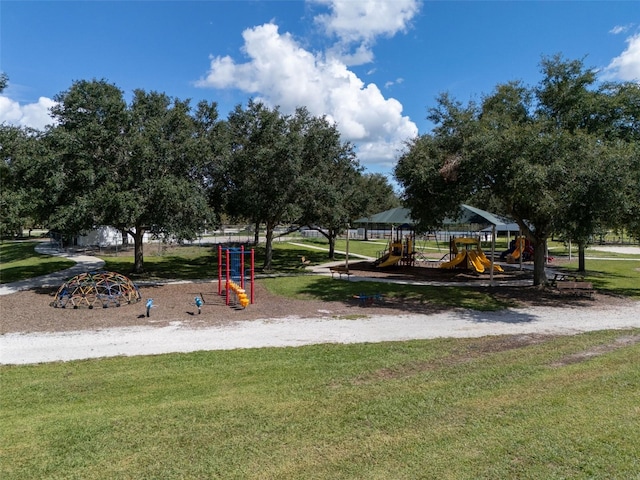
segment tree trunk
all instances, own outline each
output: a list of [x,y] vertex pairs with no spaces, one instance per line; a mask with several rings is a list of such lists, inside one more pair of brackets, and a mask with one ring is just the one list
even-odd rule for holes
[[332,231],[330,235],[327,237],[329,242],[329,259],[334,261],[335,257],[335,246],[336,236]]
[[260,223],[259,219],[258,221],[257,219],[255,223],[254,238],[254,244],[256,247],[259,243]]
[[133,273],[139,274],[144,272],[143,240],[145,230],[141,227],[136,227],[133,233],[134,243],[134,262]]
[[585,253],[586,247],[585,242],[582,241],[578,242],[578,248],[579,248],[578,252],[579,254],[578,259],[579,257],[578,264],[578,271],[582,273],[586,271]]
[[128,247],[128,231],[124,229],[123,229],[119,232],[121,232],[121,239],[122,237],[121,246],[124,248]]
[[533,245],[534,247],[534,251],[533,255],[534,259],[534,274],[533,285],[535,286],[544,285],[547,281],[545,269],[546,245],[546,238],[535,238]]
[[266,229],[265,252],[265,258],[263,268],[266,271],[271,270],[273,249],[272,248],[274,225],[272,221],[266,221]]

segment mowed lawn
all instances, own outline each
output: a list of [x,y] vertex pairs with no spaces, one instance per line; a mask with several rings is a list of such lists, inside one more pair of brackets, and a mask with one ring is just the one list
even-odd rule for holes
[[449,339],[353,345],[323,345],[294,348],[270,348],[108,359],[0,368],[0,478],[7,479],[438,479],[568,478],[637,479],[640,469],[640,330],[595,332],[574,336],[546,337],[489,337],[481,339]]

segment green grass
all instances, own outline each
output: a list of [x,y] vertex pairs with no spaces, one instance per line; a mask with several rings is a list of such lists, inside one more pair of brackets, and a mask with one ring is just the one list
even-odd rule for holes
[[482,311],[493,311],[508,307],[512,304],[499,300],[488,293],[477,290],[461,287],[403,285],[385,282],[340,282],[328,277],[310,275],[301,277],[281,277],[260,280],[262,284],[272,293],[286,297],[330,301],[344,301],[355,295],[363,294],[367,295],[382,294],[387,298],[399,301],[407,301],[439,308],[449,308],[453,307],[464,308]]
[[[595,260],[589,259],[585,261],[586,267],[586,271],[585,280],[591,281],[596,289],[614,294],[626,296],[640,299],[640,258],[638,261],[622,260]],[[576,260],[566,265],[567,269],[571,271],[577,271],[578,265]]]
[[30,241],[23,242],[4,242],[0,243],[0,283],[9,283],[47,274],[68,268],[76,264],[75,262],[60,257],[38,254],[34,249],[37,243]]
[[[132,275],[132,279],[204,279],[217,278],[218,272],[218,251],[216,245],[192,246],[177,246],[161,250],[155,246],[145,245],[144,256],[144,263],[145,273],[141,275]],[[273,255],[271,272],[296,274],[300,273],[301,257],[305,256],[313,265],[328,261],[326,252],[314,250],[310,250],[283,242],[276,242],[273,247],[274,251]],[[105,262],[105,269],[122,273],[128,275],[133,269],[134,262],[133,249],[108,255],[104,254],[99,255]],[[255,248],[255,265],[256,273],[261,273],[265,254],[264,244]],[[249,268],[250,257],[248,253],[245,257],[246,270]]]
[[[640,345],[616,342],[620,336],[640,335],[638,330],[627,332],[605,331],[526,342],[521,338],[447,339],[355,345],[326,345],[277,349],[253,349],[83,361],[0,368],[2,387],[0,394],[0,477],[6,480],[58,478],[127,479],[380,479],[637,478],[640,467],[639,416],[640,380]],[[584,355],[597,350],[601,355]]]

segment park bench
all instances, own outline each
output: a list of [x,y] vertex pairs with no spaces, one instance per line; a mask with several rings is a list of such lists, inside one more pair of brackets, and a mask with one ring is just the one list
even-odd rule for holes
[[350,280],[350,276],[353,274],[344,266],[333,266],[329,268],[333,279],[337,273],[338,274],[341,280],[342,276],[342,275],[346,275],[348,280]]
[[555,272],[554,277],[551,281],[551,283],[554,287],[559,281],[567,281],[580,282],[584,281],[584,277],[579,275],[564,273],[556,273]]
[[555,287],[559,293],[573,294],[579,296],[588,296],[589,298],[593,298],[595,291],[591,282],[580,281],[572,280],[555,280]]

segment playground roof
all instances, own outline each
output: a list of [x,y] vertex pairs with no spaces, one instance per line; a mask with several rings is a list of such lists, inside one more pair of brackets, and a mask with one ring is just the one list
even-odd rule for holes
[[[468,224],[493,225],[500,226],[506,223],[493,214],[477,208],[464,204],[460,205],[460,215],[455,219],[446,219],[443,223],[447,225],[458,224]],[[369,217],[364,217],[356,220],[354,223],[367,224],[386,224],[401,225],[405,224],[412,225],[416,222],[411,218],[409,208],[397,207],[386,211],[378,213]]]
[[375,214],[369,217],[364,217],[357,220],[353,223],[387,224],[392,224],[396,225],[405,224],[413,224],[414,222],[410,216],[410,212],[409,208],[397,207],[392,209]]

